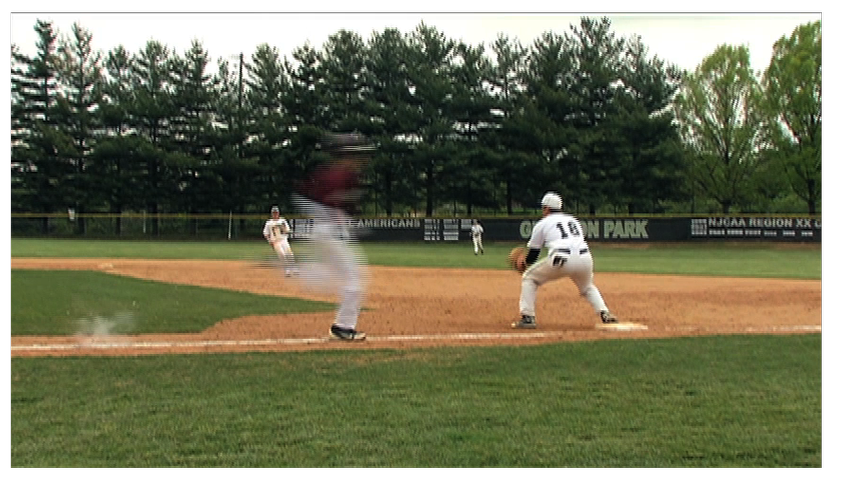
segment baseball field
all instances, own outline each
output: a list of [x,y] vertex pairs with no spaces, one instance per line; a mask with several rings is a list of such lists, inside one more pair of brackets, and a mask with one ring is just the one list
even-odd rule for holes
[[370,335],[365,343],[343,344],[325,339],[337,299],[310,291],[272,266],[267,245],[251,242],[201,243],[11,239],[11,465],[15,467],[822,467],[821,246],[783,245],[592,245],[596,267],[595,282],[619,319],[644,325],[643,331],[604,331],[596,328],[598,318],[568,280],[545,284],[537,298],[538,330],[519,331],[509,328],[518,313],[519,276],[503,265],[509,245],[486,244],[484,256],[474,256],[468,245],[365,244],[371,279],[359,327]]

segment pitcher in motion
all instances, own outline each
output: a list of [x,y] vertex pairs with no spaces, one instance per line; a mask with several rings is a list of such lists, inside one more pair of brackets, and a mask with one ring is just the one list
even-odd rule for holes
[[367,279],[367,271],[364,267],[365,260],[353,231],[355,221],[352,216],[357,212],[361,192],[359,182],[360,175],[375,147],[359,134],[328,134],[324,140],[322,147],[331,156],[331,161],[320,166],[301,186],[294,198],[295,204],[312,222],[309,238],[309,254],[315,257],[313,261],[302,262],[300,275],[308,287],[338,293],[339,306],[329,332],[330,337],[336,340],[353,341],[366,340],[366,334],[356,330]]
[[[589,246],[584,238],[582,227],[576,218],[562,212],[563,203],[561,197],[553,192],[547,192],[541,200],[541,204],[543,217],[534,226],[527,246],[528,250],[525,260],[527,268],[523,273],[519,305],[520,319],[512,324],[512,328],[527,329],[536,329],[535,305],[538,288],[548,282],[564,277],[570,277],[577,287],[580,294],[591,304],[603,323],[617,323],[618,319],[609,310],[600,292],[593,282],[593,261]],[[538,257],[542,248],[548,249],[546,256],[538,261]]]
[[293,252],[289,244],[288,237],[291,229],[287,221],[280,217],[280,212],[278,206],[273,206],[271,210],[271,218],[266,221],[262,231],[264,237],[276,253],[280,261],[284,263],[286,277],[290,277],[295,269],[295,260]]

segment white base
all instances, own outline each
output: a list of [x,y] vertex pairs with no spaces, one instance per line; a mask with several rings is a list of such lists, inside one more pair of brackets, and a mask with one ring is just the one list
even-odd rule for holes
[[636,323],[627,323],[611,323],[607,324],[603,323],[597,324],[596,328],[599,330],[614,331],[628,331],[647,330],[648,328],[647,326],[642,324]]

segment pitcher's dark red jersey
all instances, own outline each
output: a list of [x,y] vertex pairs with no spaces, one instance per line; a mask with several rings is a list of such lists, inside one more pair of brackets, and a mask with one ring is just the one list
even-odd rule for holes
[[327,206],[341,209],[351,214],[356,212],[359,198],[359,173],[354,169],[344,164],[336,163],[318,168],[301,186],[300,193],[309,199]]

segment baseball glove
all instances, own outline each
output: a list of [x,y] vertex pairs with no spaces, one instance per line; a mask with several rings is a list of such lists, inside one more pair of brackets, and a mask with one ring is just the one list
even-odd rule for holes
[[527,266],[525,262],[527,254],[527,249],[524,247],[515,247],[509,252],[507,259],[510,268],[515,270],[520,273],[522,273],[526,270]]

